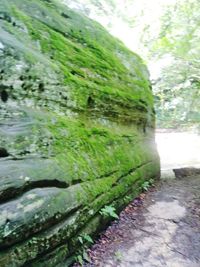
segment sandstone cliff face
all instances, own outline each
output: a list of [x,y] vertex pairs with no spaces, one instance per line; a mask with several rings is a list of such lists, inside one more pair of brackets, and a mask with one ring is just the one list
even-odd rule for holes
[[125,48],[122,43],[111,36],[97,23],[75,13],[53,0],[1,0],[0,5],[0,267],[17,266],[55,266],[61,262],[68,264],[80,244],[78,237],[85,233],[93,235],[108,221],[98,212],[106,205],[113,205],[118,211],[132,198],[137,195],[143,182],[159,175],[159,162],[154,141],[154,117],[153,102],[147,70],[140,58]]

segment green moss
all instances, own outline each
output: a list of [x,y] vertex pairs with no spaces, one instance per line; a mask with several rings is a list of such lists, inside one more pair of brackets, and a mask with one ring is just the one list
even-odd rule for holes
[[[105,100],[109,103],[116,103],[116,113],[123,115],[120,106],[126,106],[129,111],[129,118],[139,108],[147,108],[147,102],[152,108],[153,101],[149,87],[149,83],[146,76],[140,70],[145,68],[140,58],[126,49],[119,41],[111,37],[98,25],[92,25],[90,21],[82,18],[66,8],[66,12],[71,18],[67,21],[61,16],[53,6],[46,7],[43,1],[28,3],[32,6],[33,11],[28,8],[28,4],[21,5],[20,1],[13,0],[11,7],[12,12],[16,19],[23,23],[27,29],[29,34],[26,38],[27,45],[31,48],[34,42],[39,42],[42,54],[46,57],[47,61],[51,62],[51,66],[55,65],[60,68],[59,72],[63,74],[63,85],[67,85],[70,89],[70,99],[78,109],[87,109],[87,100],[90,95],[94,96],[96,101],[97,107],[103,104]],[[13,29],[12,32],[19,39],[24,38],[24,34],[18,29]],[[120,58],[116,56],[118,53],[122,55],[131,67],[127,69]],[[53,21],[48,20],[45,16],[47,11],[54,17]],[[136,58],[132,64],[130,58]],[[40,13],[40,17],[38,20],[38,15],[33,12]],[[139,100],[143,99],[143,105]]]
[[[133,139],[132,137],[127,138],[122,134],[117,134],[107,128],[103,128],[102,126],[96,127],[91,127],[87,121],[81,122],[77,120],[70,120],[60,116],[56,118],[54,114],[55,123],[49,125],[49,129],[54,139],[52,146],[53,154],[56,155],[56,159],[66,170],[68,177],[68,182],[73,181],[85,181],[89,179],[95,179],[99,177],[102,177],[114,172],[119,176],[128,171],[135,166],[139,165],[144,159],[144,146],[139,142],[143,140],[142,136],[136,138],[135,134]],[[125,152],[129,150],[129,154]],[[130,145],[133,148],[130,150]],[[135,143],[137,139],[137,143]]]
[[[4,127],[0,134],[2,148],[6,144],[9,152],[14,158],[4,161],[1,167],[3,179],[1,179],[0,200],[6,201],[7,210],[15,211],[16,218],[9,220],[9,225],[5,222],[7,230],[16,229],[4,237],[4,224],[1,228],[0,245],[7,247],[0,252],[0,266],[43,266],[56,264],[66,257],[70,257],[78,247],[77,236],[85,231],[94,235],[104,223],[99,213],[102,207],[110,204],[115,206],[118,212],[128,201],[138,193],[143,182],[159,174],[159,163],[154,141],[154,119],[153,100],[147,70],[140,57],[130,51],[118,40],[110,35],[97,23],[88,19],[53,0],[46,1],[42,0],[1,0],[1,6],[10,19],[0,21],[2,25],[0,40],[6,48],[3,52],[4,60],[0,61],[1,79],[12,101],[4,104],[0,117]],[[25,216],[25,212],[18,212],[21,202],[27,206],[37,200],[29,196],[33,189],[38,198],[43,200],[42,206],[38,206]]]

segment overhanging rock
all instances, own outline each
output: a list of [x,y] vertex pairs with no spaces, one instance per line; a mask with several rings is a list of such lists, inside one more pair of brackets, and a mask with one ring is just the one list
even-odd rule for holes
[[0,7],[0,251],[0,267],[27,266],[55,266],[61,262],[68,264],[80,244],[78,237],[84,233],[92,235],[98,232],[107,221],[99,212],[105,205],[113,205],[118,212],[131,198],[137,195],[143,182],[151,178],[159,176],[159,161],[154,140],[154,118],[153,99],[147,70],[141,59],[135,54],[131,52],[118,40],[111,36],[98,24],[74,12],[52,0],[1,0]]

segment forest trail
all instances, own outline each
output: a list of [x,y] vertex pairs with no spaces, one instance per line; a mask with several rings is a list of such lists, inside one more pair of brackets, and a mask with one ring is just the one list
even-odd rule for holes
[[191,176],[186,178],[162,180],[146,194],[141,194],[139,198],[135,199],[120,215],[119,221],[115,221],[102,235],[100,239],[89,252],[93,263],[84,266],[91,267],[164,267],[200,267],[200,176]]
[[199,136],[195,134],[181,133],[158,133],[156,138],[161,159],[162,175],[162,179],[148,192],[142,194],[137,198],[121,213],[118,221],[113,222],[111,226],[102,234],[99,240],[89,251],[91,258],[91,263],[84,265],[88,267],[187,267],[200,267],[200,175],[177,178],[175,178],[172,168],[181,168],[187,166],[192,166],[199,167],[200,157],[199,159],[200,140]]

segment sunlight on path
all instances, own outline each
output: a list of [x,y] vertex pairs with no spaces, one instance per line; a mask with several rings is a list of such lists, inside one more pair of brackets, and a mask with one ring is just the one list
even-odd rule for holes
[[164,170],[169,170],[174,168],[191,166],[192,167],[200,167],[200,135],[199,135],[192,133],[178,132],[166,133],[162,133],[158,132],[156,135],[156,141],[161,160],[161,169]]

